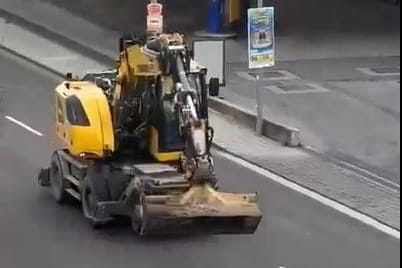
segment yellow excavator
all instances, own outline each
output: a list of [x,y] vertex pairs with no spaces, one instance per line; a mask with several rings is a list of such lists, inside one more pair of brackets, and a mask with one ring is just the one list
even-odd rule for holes
[[55,134],[60,146],[52,155],[50,167],[41,169],[38,179],[40,185],[51,189],[56,202],[62,203],[71,198],[81,201],[83,214],[94,228],[110,223],[120,216],[130,217],[134,231],[140,236],[153,236],[196,233],[209,234],[254,234],[261,221],[262,215],[257,203],[257,193],[227,193],[219,191],[218,182],[214,169],[214,161],[211,152],[214,132],[208,121],[208,89],[206,81],[207,70],[193,60],[182,35],[176,33],[139,36],[132,34],[123,36],[120,40],[120,52],[115,70],[73,79],[71,72],[55,90],[54,103],[54,115]]

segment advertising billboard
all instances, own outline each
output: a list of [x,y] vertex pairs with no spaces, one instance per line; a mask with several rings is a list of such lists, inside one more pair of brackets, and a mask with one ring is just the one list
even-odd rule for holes
[[258,69],[262,68],[271,67],[275,65],[275,42],[274,19],[274,7],[264,7],[262,8],[252,8],[248,10],[248,60],[250,69]]

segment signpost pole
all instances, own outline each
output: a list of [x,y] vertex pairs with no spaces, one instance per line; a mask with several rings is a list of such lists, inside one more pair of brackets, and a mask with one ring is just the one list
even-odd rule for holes
[[[263,73],[261,68],[257,71],[256,78],[256,102],[257,114],[256,127],[256,131],[257,135],[262,136],[263,132],[263,106],[261,92],[262,83],[261,79],[262,73]],[[263,0],[258,0],[258,8],[262,8],[263,6]]]
[[263,106],[261,92],[262,82],[261,78],[262,74],[262,69],[259,69],[256,74],[256,104],[257,114],[256,127],[256,131],[257,135],[262,136],[263,132]]
[[254,72],[256,81],[256,110],[257,114],[256,119],[256,134],[262,136],[263,134],[263,130],[264,116],[262,95],[263,81],[263,75],[264,69],[275,65],[275,49],[274,16],[274,7],[264,7],[264,0],[257,0],[258,7],[249,9],[248,14],[248,32],[249,37],[248,39],[249,69],[257,70]]

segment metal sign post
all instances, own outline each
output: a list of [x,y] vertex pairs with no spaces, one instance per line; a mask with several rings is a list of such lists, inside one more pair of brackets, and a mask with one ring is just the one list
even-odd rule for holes
[[256,130],[257,134],[261,136],[263,133],[263,109],[263,105],[261,95],[262,81],[261,83],[262,69],[259,69],[256,75],[256,107],[257,111]]
[[256,75],[256,104],[257,116],[256,131],[258,135],[263,135],[263,124],[264,120],[263,113],[263,106],[261,90],[262,88],[262,77],[264,68],[275,66],[275,57],[274,50],[275,46],[274,31],[274,7],[263,7],[263,0],[258,0],[258,8],[252,8],[248,10],[248,55],[249,69],[257,70]]

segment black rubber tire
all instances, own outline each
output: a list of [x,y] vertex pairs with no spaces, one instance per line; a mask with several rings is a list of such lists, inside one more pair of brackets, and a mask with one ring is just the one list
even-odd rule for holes
[[131,218],[131,223],[133,231],[140,237],[142,237],[143,229],[143,227],[146,222],[146,208],[144,203],[144,199],[145,195],[143,191],[144,186],[141,180],[142,179],[136,178],[135,185],[136,183],[136,189],[134,190],[133,199],[134,207],[132,211]]
[[131,222],[133,231],[139,236],[141,236],[143,223],[144,213],[144,207],[142,203],[138,203],[140,204],[136,204],[131,218]]
[[84,215],[94,229],[99,229],[103,224],[95,220],[94,215],[94,205],[98,202],[110,201],[110,195],[107,180],[103,173],[103,167],[101,163],[94,163],[88,165],[87,173],[82,183],[81,192],[81,198],[82,210]]
[[63,165],[57,152],[55,152],[52,156],[50,170],[50,178],[52,193],[57,203],[62,204],[69,200],[69,196],[67,192],[65,190],[68,186],[68,184],[64,179]]

